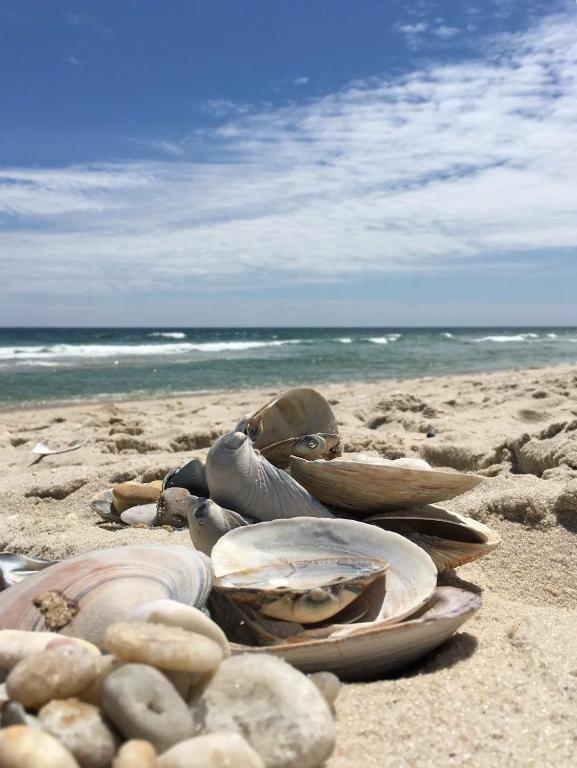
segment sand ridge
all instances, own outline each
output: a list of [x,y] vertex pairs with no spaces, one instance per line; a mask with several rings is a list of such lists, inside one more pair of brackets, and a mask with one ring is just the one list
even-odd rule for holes
[[[348,450],[372,450],[390,459],[405,455],[421,456],[438,467],[478,472],[488,481],[445,505],[497,528],[504,541],[491,556],[444,576],[442,582],[467,585],[482,592],[484,604],[480,613],[452,640],[398,679],[346,685],[338,703],[338,743],[328,768],[355,766],[568,766],[577,764],[577,729],[574,724],[577,699],[577,661],[574,654],[577,623],[577,366],[407,380],[391,380],[317,387],[332,403]],[[3,499],[0,530],[0,548],[51,558],[67,557],[82,551],[137,542],[189,543],[188,533],[136,529],[113,531],[100,527],[85,501],[98,490],[128,479],[153,480],[193,456],[203,457],[216,436],[232,429],[242,415],[275,393],[269,389],[191,395],[175,398],[0,411],[0,487]],[[30,467],[32,446],[41,439],[50,444],[75,441],[86,436],[91,441],[76,452],[46,458]]]

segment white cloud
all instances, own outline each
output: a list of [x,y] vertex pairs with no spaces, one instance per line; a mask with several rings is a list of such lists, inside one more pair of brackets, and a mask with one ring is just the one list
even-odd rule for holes
[[[0,280],[7,293],[79,296],[119,290],[123,280],[133,295],[189,285],[206,292],[222,288],[279,286],[317,280],[345,281],[355,277],[399,271],[461,270],[527,261],[545,251],[564,259],[575,258],[577,243],[576,141],[577,111],[577,21],[567,16],[548,19],[528,33],[506,36],[492,42],[484,58],[445,65],[435,64],[396,79],[369,81],[299,106],[228,116],[215,132],[196,136],[219,161],[197,163],[185,154],[168,161],[65,169],[0,170],[0,221],[8,225],[0,240]],[[22,274],[34,275],[35,280],[22,280]]]
[[306,85],[309,81],[309,77],[303,76],[299,77],[297,77],[293,79],[293,85],[298,86]]

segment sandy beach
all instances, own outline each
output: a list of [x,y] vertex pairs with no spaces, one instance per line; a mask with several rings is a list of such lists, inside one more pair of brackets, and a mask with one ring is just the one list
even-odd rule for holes
[[[373,450],[385,457],[420,456],[434,466],[482,474],[487,480],[474,490],[445,504],[497,529],[503,544],[491,555],[443,577],[443,583],[462,584],[482,593],[483,609],[457,636],[398,679],[345,685],[337,704],[338,742],[328,768],[355,766],[390,768],[437,766],[574,766],[577,762],[577,661],[575,657],[577,585],[577,365],[494,373],[317,386],[332,405],[341,428],[345,450]],[[65,558],[86,550],[143,542],[189,544],[188,531],[130,529],[119,531],[104,530],[86,502],[97,491],[126,480],[154,480],[194,456],[203,457],[215,437],[232,429],[240,417],[276,393],[269,389],[219,392],[168,399],[94,403],[0,412],[1,514],[0,549],[50,558]],[[47,457],[30,467],[32,447],[41,440],[52,446],[84,438],[90,441],[78,451]]]

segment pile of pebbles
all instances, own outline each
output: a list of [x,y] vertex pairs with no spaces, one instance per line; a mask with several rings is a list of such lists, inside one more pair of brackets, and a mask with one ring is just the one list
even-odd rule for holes
[[230,655],[229,643],[219,626],[197,609],[167,599],[148,604],[138,620],[112,624],[106,630],[103,653],[89,642],[48,632],[0,630],[0,667],[6,678],[0,689],[0,767],[7,768],[212,768],[315,768],[322,765],[335,749],[334,704],[341,684],[333,674],[325,672],[306,675],[273,655]]

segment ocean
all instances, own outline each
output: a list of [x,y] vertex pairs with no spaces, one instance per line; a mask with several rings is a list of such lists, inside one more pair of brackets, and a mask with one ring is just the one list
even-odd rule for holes
[[405,378],[542,366],[577,362],[577,328],[291,328],[190,329],[180,328],[0,329],[0,405],[7,406],[75,401],[82,399],[113,399],[237,388],[260,387],[282,388],[290,385],[389,378]]

